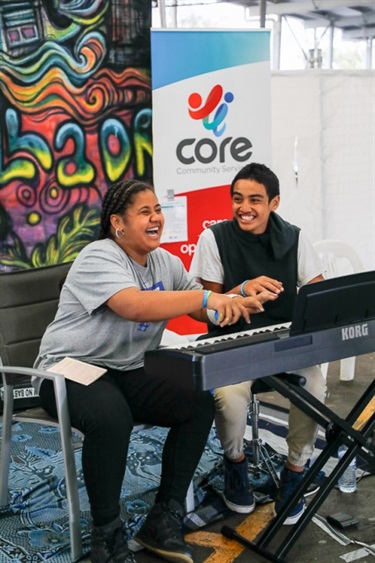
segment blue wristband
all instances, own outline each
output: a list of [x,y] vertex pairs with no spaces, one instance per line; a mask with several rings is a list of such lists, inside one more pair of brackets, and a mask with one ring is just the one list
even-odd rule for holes
[[241,284],[240,289],[240,293],[242,297],[247,297],[249,296],[245,293],[244,288],[247,282],[251,280],[246,280]]
[[208,299],[210,295],[213,292],[210,290],[204,290],[202,306],[202,308],[206,308],[207,307]]

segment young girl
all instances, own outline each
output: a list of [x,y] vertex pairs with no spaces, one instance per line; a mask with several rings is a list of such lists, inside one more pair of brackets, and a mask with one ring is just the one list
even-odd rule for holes
[[[148,376],[143,369],[143,358],[146,350],[158,347],[168,319],[187,313],[201,321],[207,321],[206,308],[216,309],[222,326],[235,322],[241,317],[249,322],[249,312],[257,312],[271,295],[266,291],[256,297],[232,299],[227,296],[203,290],[186,271],[180,259],[159,247],[164,221],[160,205],[151,186],[134,180],[121,182],[109,188],[103,200],[99,240],[87,245],[75,260],[63,285],[57,314],[44,335],[35,367],[46,369],[67,356],[106,368],[106,373],[92,384],[86,386],[66,380],[71,424],[83,432],[82,465],[92,515],[91,558],[93,563],[134,563],[134,556],[128,549],[123,533],[119,502],[126,466],[129,441],[134,421],[170,428],[163,451],[161,480],[155,503],[136,539],[148,549],[171,561],[193,562],[192,550],[185,542],[182,531],[183,505],[189,485],[206,443],[214,415],[213,397],[209,392],[195,393],[167,384],[162,377]],[[52,381],[39,379],[39,392],[43,408],[56,417],[56,409]]]

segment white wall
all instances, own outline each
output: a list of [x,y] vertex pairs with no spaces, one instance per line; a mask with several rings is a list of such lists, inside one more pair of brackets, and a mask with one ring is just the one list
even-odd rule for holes
[[337,238],[350,243],[357,251],[366,269],[375,269],[375,71],[330,71],[312,69],[304,71],[281,71],[272,73],[272,168],[279,177],[281,185],[281,199],[280,214],[289,221],[301,227],[313,242],[323,238]]

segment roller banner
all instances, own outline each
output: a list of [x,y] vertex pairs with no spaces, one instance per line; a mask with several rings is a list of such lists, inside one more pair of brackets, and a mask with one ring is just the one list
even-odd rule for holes
[[[166,218],[166,224],[161,245],[180,257],[188,269],[200,232],[209,226],[231,217],[229,186],[236,173],[245,165],[253,161],[271,164],[271,113],[270,32],[266,30],[155,30],[151,31],[153,131],[153,163],[154,185]],[[185,322],[172,325],[180,333],[191,332],[193,324]]]

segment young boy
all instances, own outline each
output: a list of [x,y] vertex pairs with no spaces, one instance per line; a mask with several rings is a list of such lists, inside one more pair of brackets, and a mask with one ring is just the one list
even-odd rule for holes
[[[263,312],[251,317],[251,329],[291,321],[298,286],[323,280],[321,263],[313,247],[299,228],[283,220],[276,212],[280,202],[279,182],[277,176],[263,164],[251,163],[239,171],[233,180],[230,189],[232,203],[233,219],[215,224],[201,233],[190,270],[206,289],[229,294],[254,295],[265,289],[278,294],[278,299],[265,303]],[[217,430],[224,452],[224,500],[231,510],[241,513],[251,513],[256,506],[249,482],[246,459],[243,450],[243,443],[251,394],[251,381],[215,389],[216,414],[215,418]],[[275,505],[277,514],[301,481],[306,462],[312,456],[317,433],[317,423],[291,404],[289,415],[289,428],[287,437],[288,451],[287,461],[280,477],[280,486]],[[319,367],[313,366],[295,372],[306,377],[306,389],[320,400],[325,401],[326,383]],[[302,497],[291,510],[284,524],[291,525],[298,521],[305,509],[305,502]],[[214,325],[209,325],[210,336],[249,329],[240,321],[223,329]]]

